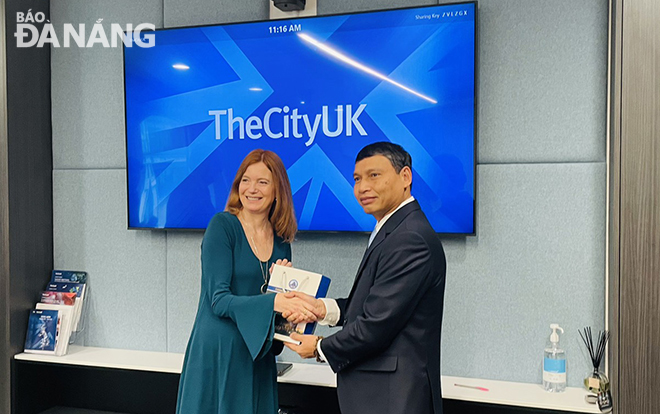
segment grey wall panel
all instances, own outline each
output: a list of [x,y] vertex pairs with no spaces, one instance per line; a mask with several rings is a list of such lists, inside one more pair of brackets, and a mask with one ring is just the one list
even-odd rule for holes
[[608,13],[607,0],[480,0],[479,5],[479,65],[478,158],[480,163],[559,162],[605,161],[607,25]]
[[55,268],[73,270],[83,270],[89,273],[90,294],[86,316],[85,345],[94,346],[162,351],[166,350],[166,258],[165,234],[160,232],[127,230],[125,176],[124,170],[99,170],[95,171],[61,170],[53,173],[54,259]]
[[187,1],[171,0],[163,0],[164,6],[164,21],[165,27],[171,27],[190,26],[214,24],[249,21],[256,20],[267,20],[269,17],[269,5],[268,0],[191,0]]
[[321,0],[317,0],[317,7],[318,15],[332,14],[352,12],[396,8],[420,6],[437,4],[437,1],[433,0],[339,0],[333,1]]
[[[53,48],[51,58],[52,72],[53,168],[125,168],[125,139],[122,48],[121,43],[117,42],[118,47],[104,48],[102,44],[96,44],[89,48],[81,48],[77,46]],[[139,1],[123,0],[106,1],[100,0],[59,0],[51,4],[51,20],[58,31],[58,37],[63,43],[62,28],[64,23],[71,23],[77,28],[79,24],[84,24],[88,40],[96,20],[101,19],[104,30],[110,41],[111,26],[114,22],[125,28],[129,22],[135,27],[142,23],[153,23],[157,28],[162,27],[162,0],[143,0]]]
[[478,236],[445,240],[448,262],[443,339],[443,375],[486,378],[522,382],[540,383],[543,350],[550,334],[549,323],[558,323],[566,330],[560,342],[567,351],[569,362],[569,386],[579,386],[589,367],[588,359],[582,348],[577,330],[586,326],[601,330],[604,326],[605,274],[605,163],[581,163],[575,164],[490,165],[478,167]]
[[167,351],[183,353],[186,347],[196,314],[201,284],[201,244],[203,236],[203,232],[167,232]]

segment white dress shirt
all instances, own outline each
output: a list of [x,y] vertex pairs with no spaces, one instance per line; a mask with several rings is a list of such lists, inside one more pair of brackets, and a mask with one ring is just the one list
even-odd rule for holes
[[[322,325],[336,326],[340,319],[340,310],[337,304],[336,300],[328,298],[321,298],[326,308],[326,316],[317,322]],[[404,206],[416,200],[411,196],[400,204],[397,208],[385,216],[379,221],[377,223],[371,235],[369,245],[370,245],[378,232],[383,226],[385,223],[393,214]],[[321,359],[326,362],[326,358],[321,349],[321,345],[322,339],[317,344],[317,350]]]

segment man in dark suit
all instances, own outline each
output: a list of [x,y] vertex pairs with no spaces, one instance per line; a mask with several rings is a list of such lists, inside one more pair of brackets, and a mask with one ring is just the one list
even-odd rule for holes
[[305,358],[315,357],[321,361],[327,361],[337,376],[337,391],[342,414],[442,414],[440,363],[440,346],[446,265],[445,256],[440,240],[411,194],[412,178],[412,161],[410,155],[399,145],[380,141],[363,148],[356,157],[354,194],[365,212],[374,216],[377,221],[348,299],[320,300],[305,296],[315,307],[321,323],[344,326],[342,330],[326,338],[309,335],[292,334],[302,345],[285,344]]

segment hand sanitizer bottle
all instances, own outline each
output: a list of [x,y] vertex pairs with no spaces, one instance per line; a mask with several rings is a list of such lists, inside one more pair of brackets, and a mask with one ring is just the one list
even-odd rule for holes
[[553,331],[550,337],[550,346],[544,350],[543,375],[543,385],[545,390],[549,392],[564,392],[567,383],[566,370],[566,355],[564,350],[559,347],[559,336],[556,330],[560,330],[563,335],[564,331],[558,324],[551,324],[550,327]]

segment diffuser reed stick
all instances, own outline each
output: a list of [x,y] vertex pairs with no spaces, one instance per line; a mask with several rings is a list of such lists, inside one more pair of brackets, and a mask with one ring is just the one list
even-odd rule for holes
[[588,350],[592,363],[594,369],[597,370],[600,366],[605,352],[607,341],[609,340],[610,334],[607,330],[603,331],[599,331],[598,336],[598,340],[595,347],[594,344],[591,327],[585,327],[583,331],[578,331]]

